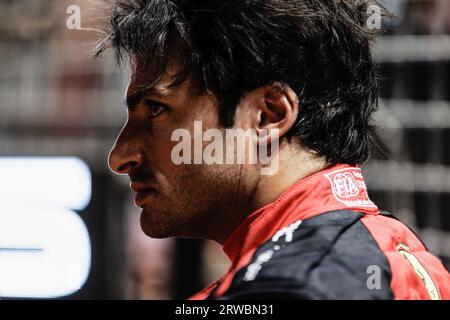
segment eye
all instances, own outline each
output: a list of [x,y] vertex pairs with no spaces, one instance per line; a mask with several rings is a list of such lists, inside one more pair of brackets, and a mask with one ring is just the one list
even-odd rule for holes
[[168,108],[163,104],[157,101],[151,100],[145,100],[144,103],[145,106],[149,109],[151,118],[154,118],[158,116]]

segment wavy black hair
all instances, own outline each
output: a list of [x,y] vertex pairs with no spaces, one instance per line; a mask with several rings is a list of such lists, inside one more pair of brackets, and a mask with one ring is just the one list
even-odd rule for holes
[[152,75],[151,86],[160,80],[171,58],[175,55],[183,61],[183,70],[174,79],[174,84],[182,82],[191,76],[200,91],[211,90],[218,98],[220,107],[219,114],[223,125],[232,126],[237,104],[245,93],[274,81],[287,84],[297,93],[300,104],[300,111],[295,125],[288,134],[288,138],[297,137],[301,143],[331,163],[361,164],[367,161],[375,145],[371,117],[378,105],[376,72],[371,54],[371,45],[377,33],[367,27],[368,11],[371,5],[383,6],[372,0],[117,0],[112,3],[106,35],[97,47],[97,56],[109,48],[113,48],[119,61],[138,60],[140,69]]

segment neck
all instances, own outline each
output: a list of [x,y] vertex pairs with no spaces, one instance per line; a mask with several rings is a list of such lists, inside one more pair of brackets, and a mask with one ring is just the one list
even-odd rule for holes
[[[279,159],[279,169],[274,175],[258,175],[251,190],[247,190],[247,200],[236,201],[238,205],[228,212],[228,217],[231,218],[227,223],[223,223],[220,228],[213,228],[220,232],[215,233],[213,239],[222,245],[231,234],[251,213],[264,206],[274,201],[284,192],[295,183],[319,171],[326,169],[330,165],[322,158],[320,158],[308,151],[302,150],[294,150],[290,145],[280,146]],[[232,216],[229,215],[233,212]]]
[[284,192],[295,183],[319,171],[326,169],[330,165],[322,158],[320,158],[308,151],[300,150],[301,151],[280,153],[280,165],[277,174],[270,176],[261,176],[256,187],[253,199],[253,209],[255,210],[264,206],[265,205],[274,201]]

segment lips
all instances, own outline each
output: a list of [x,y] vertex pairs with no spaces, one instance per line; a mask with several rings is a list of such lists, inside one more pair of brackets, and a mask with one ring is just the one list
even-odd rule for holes
[[157,191],[153,188],[149,188],[147,189],[143,189],[136,194],[135,199],[135,205],[138,207],[143,207],[148,197],[154,195],[156,192]]
[[135,205],[138,207],[143,207],[148,197],[153,195],[156,193],[156,189],[147,185],[142,184],[137,182],[133,182],[130,184],[130,188],[135,192],[136,192],[135,201]]

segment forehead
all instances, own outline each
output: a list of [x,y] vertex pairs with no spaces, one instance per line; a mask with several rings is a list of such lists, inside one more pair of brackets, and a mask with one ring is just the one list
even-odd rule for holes
[[169,61],[164,71],[159,77],[159,72],[152,70],[152,68],[145,68],[138,62],[133,63],[126,95],[134,94],[141,91],[148,91],[150,93],[165,95],[170,94],[174,89],[173,83],[177,76],[182,70],[182,65],[174,61]]
[[174,63],[170,63],[160,78],[155,81],[155,77],[150,73],[143,72],[139,70],[139,66],[133,68],[127,89],[124,103],[128,110],[132,111],[145,99],[155,99],[176,108],[188,105],[192,106],[200,101],[204,102],[203,97],[217,106],[217,100],[216,95],[207,90],[202,91],[196,84],[196,82],[192,80],[192,76],[188,75],[180,81],[178,76],[182,70],[181,65]]

